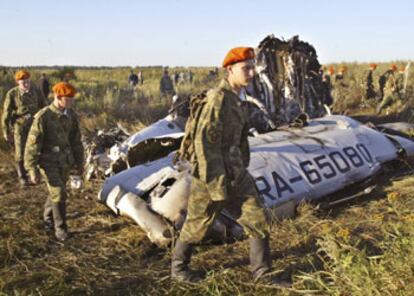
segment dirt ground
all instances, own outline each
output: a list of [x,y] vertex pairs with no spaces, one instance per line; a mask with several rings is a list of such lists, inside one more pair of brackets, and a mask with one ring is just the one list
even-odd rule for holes
[[[295,289],[283,291],[265,286],[256,286],[251,282],[248,263],[248,242],[244,240],[230,244],[196,247],[193,263],[196,267],[206,268],[206,280],[202,285],[190,286],[174,282],[170,279],[169,272],[171,249],[158,249],[131,219],[116,216],[107,208],[96,201],[102,181],[87,183],[84,188],[78,191],[71,191],[67,204],[68,227],[74,236],[65,244],[59,243],[45,232],[42,220],[43,205],[47,194],[45,184],[22,188],[17,181],[13,159],[10,151],[0,150],[0,296],[7,295],[267,295],[280,292],[284,295],[297,295]],[[285,221],[273,227],[271,244],[273,263],[276,272],[281,279],[298,279],[295,285],[303,291],[308,289],[301,277],[305,278],[306,273],[323,272],[325,267],[318,253],[317,241],[328,235],[347,235],[347,228],[357,238],[361,236],[381,238],[382,234],[376,234],[376,222],[370,220],[374,213],[388,213],[388,208],[385,187],[380,189],[378,197],[372,202],[366,200],[315,216],[313,209],[302,211],[297,219]],[[360,248],[372,248],[374,253],[380,249],[368,242]]]

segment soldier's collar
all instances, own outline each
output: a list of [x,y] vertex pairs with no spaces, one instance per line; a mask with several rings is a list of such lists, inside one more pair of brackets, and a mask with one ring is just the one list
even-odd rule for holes
[[234,90],[226,79],[222,79],[222,81],[220,83],[220,88],[221,88],[234,93],[234,94],[238,95]]
[[245,88],[242,88],[240,92],[240,93],[235,92],[235,90],[230,86],[229,82],[225,79],[223,79],[220,84],[220,86],[221,88],[229,91],[233,93],[238,97],[240,101],[246,101],[246,92]]
[[243,87],[238,95],[239,98],[242,102],[247,100],[247,93],[245,88]]
[[56,107],[52,102],[50,105],[50,109],[54,112],[59,115],[63,115],[67,116],[68,114],[68,110],[66,109],[63,111],[62,111]]
[[21,95],[30,93],[32,89],[31,87],[27,90],[26,91],[22,90],[19,86],[18,88],[19,92]]

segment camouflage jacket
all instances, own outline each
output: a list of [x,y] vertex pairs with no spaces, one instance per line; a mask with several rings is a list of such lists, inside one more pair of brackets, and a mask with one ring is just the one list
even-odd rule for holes
[[208,92],[205,105],[202,110],[193,134],[194,153],[192,159],[192,173],[194,177],[199,179],[206,183],[209,190],[210,195],[213,200],[223,200],[227,199],[227,186],[237,184],[237,181],[242,179],[247,172],[246,168],[249,164],[250,154],[248,140],[249,120],[247,110],[242,107],[242,103],[238,96],[231,88],[227,81],[223,80],[218,87]]
[[397,74],[396,75],[395,83],[396,87],[396,91],[400,93],[404,90],[404,75],[403,73],[399,73]]
[[4,135],[9,133],[12,125],[21,118],[24,119],[26,115],[33,116],[38,111],[42,108],[49,104],[48,103],[41,92],[37,88],[32,85],[28,93],[22,93],[17,86],[8,91],[4,102],[2,120],[2,130]]
[[84,153],[79,126],[78,118],[73,110],[67,109],[65,113],[61,112],[53,103],[51,105],[42,109],[36,114],[28,136],[24,155],[26,169],[30,172],[36,171],[39,164],[41,167],[54,166],[62,167],[66,166],[69,167],[76,166],[76,168],[81,169],[84,161]]
[[390,96],[394,94],[397,90],[396,82],[394,73],[390,73],[387,78],[384,89],[384,96],[390,95],[388,96]]

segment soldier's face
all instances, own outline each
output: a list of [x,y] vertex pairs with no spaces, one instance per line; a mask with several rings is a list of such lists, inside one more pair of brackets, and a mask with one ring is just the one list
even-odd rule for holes
[[58,97],[58,107],[61,109],[67,109],[71,107],[73,105],[74,101],[74,97],[68,97],[62,96],[64,97]]
[[30,79],[20,79],[22,80],[18,80],[17,83],[20,90],[24,91],[28,91],[30,88],[31,83]]
[[252,80],[254,76],[255,72],[254,60],[250,59],[250,60],[243,61],[230,66],[229,69],[229,79],[231,79],[234,83],[240,87],[246,87]]

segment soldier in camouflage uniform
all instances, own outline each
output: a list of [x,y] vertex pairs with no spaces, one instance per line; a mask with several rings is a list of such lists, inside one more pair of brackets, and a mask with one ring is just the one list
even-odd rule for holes
[[75,88],[67,82],[62,82],[57,84],[53,87],[54,99],[53,103],[49,106],[42,109],[35,116],[34,121],[30,130],[25,151],[25,166],[28,171],[32,183],[37,184],[40,179],[39,170],[47,184],[49,195],[46,202],[43,216],[45,224],[47,230],[52,230],[54,225],[55,234],[56,238],[61,241],[65,241],[68,237],[66,221],[66,202],[67,194],[66,185],[68,178],[69,172],[73,167],[77,170],[79,174],[82,174],[84,157],[83,148],[79,126],[78,117],[70,107],[73,103],[75,92]]
[[396,72],[397,66],[395,65],[391,65],[391,67],[385,71],[382,75],[380,75],[378,82],[379,88],[380,98],[379,96],[379,101],[383,100],[384,96],[384,89],[387,82],[389,76],[394,74],[395,70]]
[[373,63],[369,65],[369,69],[366,78],[366,86],[365,91],[366,89],[365,99],[367,100],[374,99],[376,96],[375,88],[373,82],[373,72],[376,70],[377,64]]
[[322,90],[323,104],[324,104],[331,108],[334,102],[332,95],[332,84],[331,77],[334,73],[334,71],[333,67],[330,67],[327,73],[322,72]]
[[12,145],[12,129],[13,132],[16,166],[20,183],[25,186],[28,185],[28,181],[25,169],[24,168],[24,149],[26,142],[28,133],[33,120],[33,116],[48,103],[41,92],[31,82],[30,77],[30,73],[24,70],[16,71],[15,78],[18,85],[7,92],[3,108],[2,122],[3,136],[6,142]]
[[391,65],[390,69],[385,73],[382,75],[386,75],[386,79],[385,84],[383,90],[383,97],[381,102],[377,109],[377,113],[380,114],[385,108],[389,107],[392,103],[396,101],[396,99],[398,96],[398,91],[396,83],[395,73],[397,69],[397,65]]
[[226,79],[222,80],[218,87],[209,91],[200,110],[196,119],[189,120],[186,127],[186,134],[183,144],[191,142],[193,151],[191,156],[192,176],[191,192],[187,212],[187,217],[173,251],[171,271],[172,277],[179,281],[196,282],[200,280],[199,276],[189,268],[193,244],[199,243],[209,232],[217,215],[225,208],[235,217],[238,223],[242,225],[250,240],[250,261],[254,280],[264,279],[269,273],[271,268],[271,262],[269,246],[269,227],[266,215],[252,177],[247,170],[250,158],[250,153],[248,141],[248,113],[241,107],[243,99],[243,88],[252,80],[254,73],[254,52],[252,48],[233,48],[227,55],[223,63],[228,75]]
[[398,74],[397,73],[395,81],[396,87],[396,92],[398,96],[399,99],[402,100],[404,99],[404,85],[405,71],[405,67],[403,66],[401,67],[400,68]]
[[330,66],[327,70],[325,66],[321,68],[319,73],[321,77],[321,89],[322,103],[330,108],[331,108],[334,102],[333,94],[333,87],[332,80],[334,76],[335,72],[334,66]]

